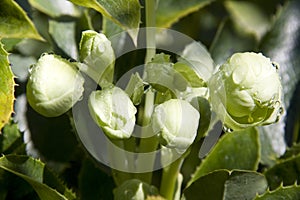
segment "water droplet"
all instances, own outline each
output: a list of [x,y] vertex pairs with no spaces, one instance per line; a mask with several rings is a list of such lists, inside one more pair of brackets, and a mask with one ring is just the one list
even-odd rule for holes
[[224,132],[230,132],[228,133],[233,132],[233,129],[230,128],[225,125],[224,126],[223,128]]

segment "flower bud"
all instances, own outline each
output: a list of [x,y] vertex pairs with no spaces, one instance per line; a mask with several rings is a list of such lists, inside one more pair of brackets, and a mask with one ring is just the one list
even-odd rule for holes
[[82,37],[80,43],[80,60],[86,65],[79,65],[81,71],[85,72],[88,75],[103,87],[111,84],[113,79],[115,56],[114,51],[111,45],[111,43],[104,34],[96,32],[91,30],[87,30],[82,33]]
[[137,111],[135,107],[126,93],[121,89],[117,87],[107,88],[103,90],[93,91],[90,96],[88,104],[91,116],[99,127],[101,127],[107,136],[113,139],[120,139],[129,138],[133,131],[135,123],[135,115]]
[[175,148],[178,153],[183,153],[193,142],[197,134],[197,130],[200,116],[199,112],[190,104],[186,101],[178,99],[171,99],[161,104],[156,107],[152,116],[152,125],[154,132],[159,134],[160,141],[162,145],[164,145],[169,148]]
[[[209,87],[213,106],[218,112],[222,112],[227,127],[235,130],[248,127],[267,124],[275,122],[281,109],[281,85],[280,78],[277,72],[277,68],[273,66],[273,63],[267,58],[260,53],[247,52],[245,53],[237,53],[233,55],[222,65],[217,73],[211,78]],[[220,111],[218,104],[222,104],[224,110]]]
[[41,114],[47,117],[55,117],[60,115],[64,113],[70,109],[81,97],[84,90],[83,86],[84,82],[84,79],[76,67],[76,65],[56,55],[50,54],[44,54],[38,61],[30,70],[30,74],[27,85],[27,97],[28,101],[32,108]]

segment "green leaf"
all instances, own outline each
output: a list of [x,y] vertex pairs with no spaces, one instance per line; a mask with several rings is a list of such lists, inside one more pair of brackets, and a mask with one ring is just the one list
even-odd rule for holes
[[[3,127],[8,121],[13,111],[14,93],[14,82],[13,75],[11,69],[9,65],[8,54],[4,49],[2,43],[0,43],[0,132]],[[1,31],[1,26],[0,29]]]
[[35,28],[33,24],[22,8],[14,1],[12,0],[1,0],[0,3],[0,38],[32,38],[34,39],[43,40],[43,39],[39,34]]
[[80,12],[78,8],[73,4],[66,0],[29,0],[29,2],[31,5],[31,6],[44,13],[52,17],[53,18],[64,16],[80,17]]
[[260,159],[261,164],[269,166],[273,166],[276,162],[277,156],[278,156],[274,149],[273,148],[272,139],[265,130],[266,130],[265,128],[261,127],[258,128],[259,131],[261,147],[261,161]]
[[185,47],[178,60],[186,64],[191,67],[191,68],[199,77],[205,81],[208,81],[212,74],[214,69],[214,62],[211,57],[205,46],[199,42],[193,42]]
[[135,44],[137,41],[138,29],[139,27],[141,15],[141,6],[138,0],[92,0],[88,1],[82,0],[69,0],[72,2],[78,5],[87,7],[92,8],[96,10],[106,17],[118,24],[120,24],[124,29],[128,31],[129,34],[132,38]]
[[39,58],[41,55],[42,54],[46,52],[53,52],[49,43],[44,42],[36,40],[30,39],[24,39],[16,45],[16,49],[23,55],[28,56],[35,56],[33,57]]
[[206,200],[212,200],[219,199],[230,200],[251,199],[255,197],[257,193],[262,193],[266,191],[267,185],[267,181],[263,175],[255,172],[247,171],[235,171],[221,170],[217,170],[201,177],[194,182],[188,187],[184,191],[184,196],[189,200],[196,200],[200,197]]
[[49,200],[57,200],[61,199],[64,200],[71,199],[75,199],[75,197],[71,198],[71,196],[68,196],[68,198],[57,191],[56,190],[51,188],[45,184],[43,184],[43,176],[45,171],[45,166],[42,162],[38,161],[26,156],[21,156],[12,155],[8,156],[4,156],[0,158],[0,168],[17,176],[29,183],[36,192],[40,198],[40,199]]
[[178,62],[174,64],[174,69],[184,77],[190,85],[192,87],[200,87],[204,86],[204,82],[202,78],[200,78],[198,74],[188,65],[184,63],[180,62]]
[[176,22],[181,18],[191,13],[196,11],[201,8],[209,4],[215,0],[188,0],[190,1],[182,0],[159,0],[158,2],[156,14],[156,26],[161,27],[167,28],[171,27],[172,24]]
[[[173,67],[173,62],[172,64],[169,60],[170,56],[162,53],[163,54],[157,54],[149,64],[148,62],[145,66],[144,75],[143,80],[150,84],[151,84],[152,87],[160,92],[166,92],[167,90],[171,90],[171,92],[175,93],[176,89],[178,89],[177,85],[178,85],[178,81],[176,80],[175,82],[175,72],[176,72]],[[187,83],[178,86],[182,86],[180,89],[182,90],[186,87]]]
[[11,68],[14,74],[19,82],[26,82],[27,79],[29,74],[29,70],[30,66],[36,63],[38,61],[33,57],[22,56],[19,54],[10,54],[9,57],[9,59],[11,63]]
[[210,52],[213,59],[216,65],[220,65],[224,63],[233,53],[239,52],[250,51],[254,48],[255,44],[255,40],[253,36],[248,36],[237,32],[233,27],[232,21],[231,21],[227,19],[221,23],[219,27],[216,35],[210,48]]
[[143,182],[137,179],[132,179],[125,182],[114,190],[114,199],[117,200],[124,200],[137,199],[137,200],[141,199],[146,199],[147,196],[158,195],[158,189],[153,186]]
[[0,135],[0,145],[1,147],[0,152],[3,153],[7,153],[7,151],[12,150],[13,150],[14,146],[15,148],[17,143],[19,146],[22,142],[22,136],[18,128],[17,124],[15,124],[11,121],[10,123],[5,126],[4,126],[2,135]]
[[[26,114],[28,125],[30,132],[30,138],[28,142],[30,142],[38,152],[45,159],[58,162],[68,162],[74,154],[74,153],[77,148],[77,140],[72,130],[69,117],[65,114],[58,117],[48,118],[50,117],[44,117],[36,112],[28,105]],[[27,147],[30,148],[29,144]]]
[[190,184],[196,180],[200,177],[208,173],[218,169],[225,169],[232,170],[236,169],[245,170],[257,170],[258,164],[260,157],[260,151],[259,136],[257,130],[254,128],[249,128],[244,130],[227,133],[222,137],[196,170],[192,178],[189,183]]
[[279,158],[282,159],[287,159],[300,154],[300,143],[296,143],[298,144],[294,144],[292,147],[288,148],[287,149],[285,153]]
[[78,54],[77,43],[75,39],[75,32],[76,26],[75,22],[58,22],[50,19],[49,24],[49,32],[59,48],[61,48],[67,55],[76,60],[78,59]]
[[300,155],[298,155],[282,161],[270,168],[264,173],[268,181],[269,186],[271,190],[272,190],[278,187],[282,184],[286,186],[287,185],[291,185],[295,183],[296,181],[300,182],[300,170],[298,166],[300,166]]
[[270,24],[271,21],[267,15],[266,15],[264,10],[259,7],[259,6],[252,2],[246,1],[225,1],[225,6],[229,12],[232,20],[239,30],[239,31],[243,31],[249,34],[253,34],[259,41],[265,33],[269,30],[271,23]]
[[293,200],[300,199],[300,187],[297,185],[291,185],[293,186],[283,187],[281,186],[274,191],[268,191],[262,195],[256,197],[254,200],[278,200],[276,199]]

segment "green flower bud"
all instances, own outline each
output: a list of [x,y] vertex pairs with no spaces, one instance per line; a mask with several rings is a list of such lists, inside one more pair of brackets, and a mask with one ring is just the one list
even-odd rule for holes
[[113,79],[114,66],[115,60],[115,56],[114,51],[111,45],[111,43],[104,34],[95,32],[96,31],[88,30],[82,33],[82,37],[80,43],[80,60],[86,65],[79,65],[81,71],[85,72],[88,75],[103,87],[111,84]]
[[164,145],[169,148],[175,148],[178,153],[183,153],[193,142],[197,134],[197,130],[200,117],[199,113],[191,104],[184,100],[176,99],[171,99],[161,104],[156,107],[152,116],[152,125],[154,132],[159,134],[160,141],[162,145]]
[[123,183],[118,187],[114,190],[114,199],[117,200],[143,200],[148,199],[147,197],[155,195],[155,196],[159,194],[157,188],[153,186],[143,182],[137,179],[132,179]]
[[107,88],[103,90],[93,91],[90,96],[88,104],[91,116],[99,127],[101,127],[107,136],[113,139],[120,139],[129,138],[133,131],[135,124],[135,115],[137,111],[135,107],[126,93],[121,89],[117,87]]
[[81,97],[84,90],[83,86],[84,82],[84,79],[76,67],[76,65],[56,55],[50,54],[44,54],[38,61],[31,69],[29,79],[27,85],[27,97],[28,101],[32,108],[41,114],[47,117],[55,117],[60,115],[64,113],[70,109]]
[[[222,104],[225,113],[224,118],[226,126],[235,130],[248,127],[267,124],[275,122],[281,109],[281,81],[276,69],[271,61],[260,53],[247,52],[245,53],[237,53],[231,56],[220,68],[218,72],[214,75],[210,81],[210,89],[212,104]],[[213,105],[217,110],[218,105]]]

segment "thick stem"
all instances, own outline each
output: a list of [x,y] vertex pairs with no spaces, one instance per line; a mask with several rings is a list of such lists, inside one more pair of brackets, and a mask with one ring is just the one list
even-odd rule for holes
[[166,166],[163,170],[162,181],[161,180],[160,194],[168,200],[172,200],[174,199],[176,184],[180,169],[182,163],[184,158],[182,157],[181,157],[167,167]]

